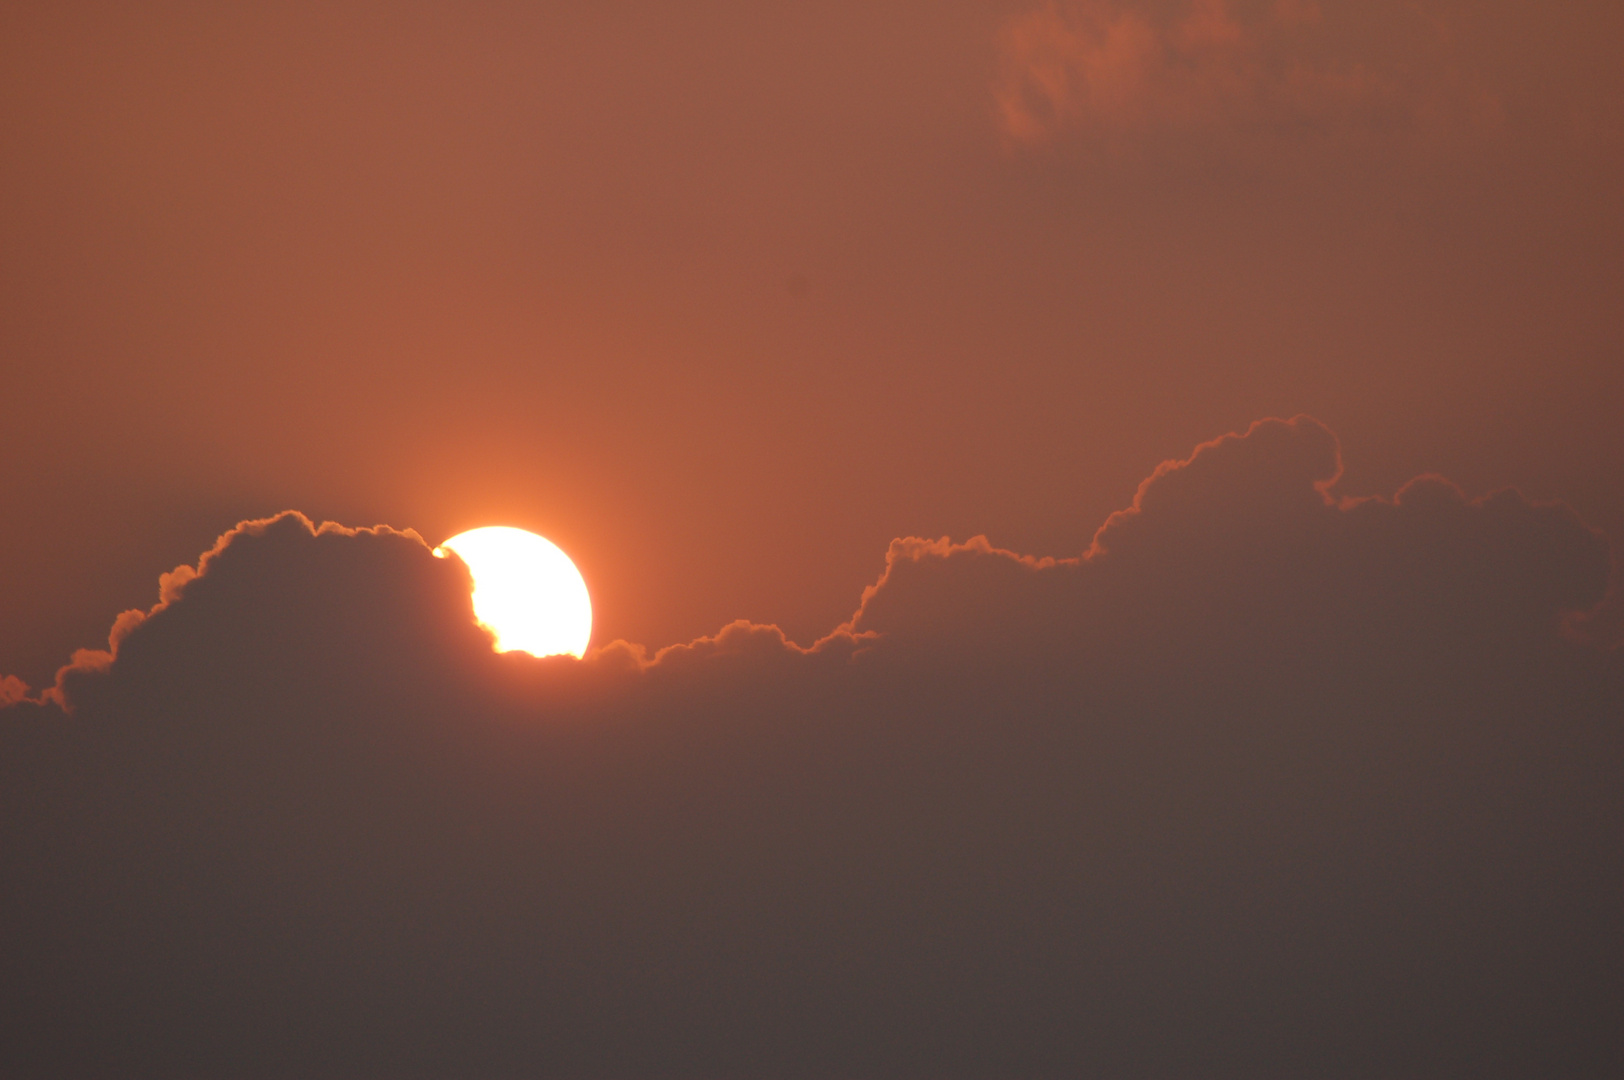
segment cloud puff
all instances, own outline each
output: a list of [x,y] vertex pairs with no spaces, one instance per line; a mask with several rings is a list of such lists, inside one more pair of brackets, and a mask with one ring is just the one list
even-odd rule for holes
[[149,611],[125,611],[114,624],[107,650],[81,650],[60,674],[52,697],[68,707],[93,697],[101,685],[136,680],[145,692],[160,682],[172,688],[240,694],[244,678],[285,685],[260,687],[264,693],[299,692],[302,685],[354,676],[374,687],[390,684],[409,686],[439,678],[469,657],[490,652],[490,635],[470,622],[469,578],[460,561],[434,559],[417,533],[386,528],[352,529],[328,522],[319,527],[294,511],[270,519],[247,521],[226,533],[195,567],[182,566],[160,578],[160,602]]
[[195,568],[168,575],[154,611],[121,617],[108,653],[82,655],[57,684],[70,713],[36,705],[0,711],[0,1050],[11,1075],[903,1075],[1374,1075],[1398,1061],[1425,1075],[1605,1074],[1624,1060],[1612,1005],[1624,991],[1624,954],[1612,929],[1623,884],[1624,658],[1560,634],[1561,613],[1596,603],[1606,582],[1606,546],[1568,511],[1503,493],[1472,501],[1441,479],[1421,479],[1390,500],[1342,500],[1336,439],[1313,419],[1262,422],[1162,466],[1077,558],[1036,560],[975,541],[897,540],[850,623],[809,647],[749,622],[656,654],[615,642],[580,660],[498,656],[473,620],[464,571],[406,532],[321,526],[291,514],[238,526]]
[[0,677],[0,708],[23,701],[28,696],[28,686],[23,681],[13,676]]
[[[1446,32],[1412,13],[1373,9],[1368,17],[1381,23],[1375,36],[1328,30],[1321,6],[1309,0],[1280,0],[1271,4],[1197,0],[1175,5],[1119,0],[1053,0],[1008,22],[999,38],[1001,73],[993,91],[1005,132],[1019,143],[1045,142],[1067,133],[1087,134],[1119,149],[1151,135],[1241,134],[1296,141],[1336,137],[1350,132],[1492,130],[1498,123],[1499,106],[1491,94],[1462,77],[1448,55]],[[1418,37],[1432,45],[1418,58],[1412,51]],[[1395,38],[1407,47],[1390,47]]]

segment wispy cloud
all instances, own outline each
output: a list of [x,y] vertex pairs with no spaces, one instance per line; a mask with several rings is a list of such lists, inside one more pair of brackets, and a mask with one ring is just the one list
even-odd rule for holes
[[[1017,143],[1041,143],[1064,136],[1089,136],[1119,143],[1158,134],[1253,133],[1283,139],[1310,140],[1354,131],[1461,130],[1484,133],[1498,126],[1499,104],[1492,94],[1463,75],[1451,59],[1447,28],[1433,20],[1381,26],[1379,34],[1338,34],[1313,0],[1286,0],[1243,7],[1220,0],[1194,0],[1174,8],[1117,0],[1051,0],[1006,24],[1000,35],[1001,70],[994,92],[1003,129]],[[1387,38],[1402,38],[1404,48],[1387,47]]]

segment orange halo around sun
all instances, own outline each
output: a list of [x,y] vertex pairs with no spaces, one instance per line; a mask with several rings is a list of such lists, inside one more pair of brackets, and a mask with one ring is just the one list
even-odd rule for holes
[[495,647],[499,652],[520,650],[539,657],[564,654],[583,657],[590,639],[592,620],[591,602],[584,580],[570,558],[554,544],[537,534],[507,526],[490,526],[466,531],[445,541],[433,554],[441,558],[451,550],[467,565],[474,582],[472,598],[476,619],[496,636]]

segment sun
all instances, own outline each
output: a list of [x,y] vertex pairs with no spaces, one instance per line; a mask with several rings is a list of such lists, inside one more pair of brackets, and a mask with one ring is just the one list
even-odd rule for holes
[[434,553],[439,558],[452,551],[467,565],[474,582],[472,597],[475,618],[495,635],[497,652],[520,650],[539,657],[566,654],[583,658],[589,642],[592,624],[591,601],[583,578],[569,557],[553,543],[534,533],[506,526],[490,526],[466,531],[445,541]]

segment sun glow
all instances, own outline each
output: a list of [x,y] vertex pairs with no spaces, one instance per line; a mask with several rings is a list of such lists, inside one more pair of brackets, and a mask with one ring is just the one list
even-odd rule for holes
[[439,558],[452,551],[467,565],[474,582],[472,598],[476,619],[495,634],[497,652],[520,650],[539,657],[563,654],[583,657],[590,641],[592,618],[591,601],[583,578],[569,557],[553,543],[534,533],[512,527],[492,526],[466,531],[448,540],[433,552]]

